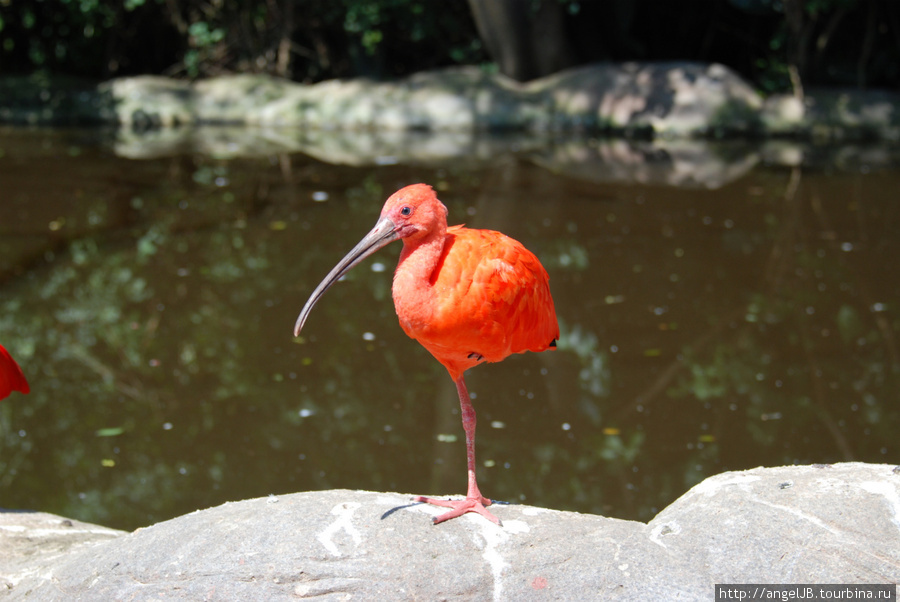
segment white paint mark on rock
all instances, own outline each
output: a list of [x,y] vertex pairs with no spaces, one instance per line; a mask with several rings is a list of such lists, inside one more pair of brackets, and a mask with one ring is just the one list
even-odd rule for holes
[[880,481],[867,481],[860,484],[861,488],[871,493],[884,497],[892,514],[891,520],[898,529],[900,529],[900,496],[895,486],[888,482]]
[[836,536],[841,536],[842,532],[826,523],[818,517],[798,509],[784,505],[772,503],[761,499],[753,499],[753,501],[774,509],[780,510],[823,529]]
[[342,530],[346,532],[352,539],[357,546],[361,543],[361,536],[359,532],[353,525],[352,520],[354,511],[360,507],[360,503],[354,502],[347,502],[336,505],[331,511],[331,514],[337,516],[336,520],[329,525],[326,529],[316,535],[316,537],[329,552],[335,556],[343,555],[332,539],[336,534]]
[[540,514],[545,513],[551,512],[551,510],[543,508],[533,507],[522,507],[522,514],[528,516],[535,516]]
[[649,539],[654,543],[664,548],[668,547],[660,538],[661,536],[676,535],[680,533],[683,530],[677,521],[667,521],[653,527],[650,534]]
[[411,503],[412,496],[390,495],[381,494],[376,496],[375,503],[379,505],[393,507],[403,506]]
[[703,494],[710,497],[716,494],[719,490],[727,487],[736,486],[745,491],[750,491],[749,485],[761,479],[761,477],[752,475],[740,474],[727,474],[709,478],[694,486],[689,493],[698,494]]
[[21,525],[0,525],[0,531],[6,531],[12,533],[27,533],[29,538],[37,538],[55,536],[66,536],[70,535],[95,534],[115,536],[121,535],[121,532],[108,528],[96,526],[88,526],[84,528],[73,527],[51,528],[30,527]]
[[529,532],[528,524],[519,520],[504,520],[502,527],[489,522],[482,517],[470,513],[470,516],[482,526],[481,534],[485,543],[483,557],[490,567],[493,580],[493,600],[498,601],[503,599],[503,590],[502,575],[505,568],[510,565],[504,558],[502,552],[502,546],[508,542],[512,535]]

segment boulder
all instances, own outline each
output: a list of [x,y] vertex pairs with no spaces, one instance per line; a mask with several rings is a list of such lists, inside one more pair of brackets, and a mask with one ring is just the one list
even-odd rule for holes
[[123,531],[103,527],[46,513],[26,511],[12,511],[0,509],[0,599],[9,594],[19,597],[29,594],[16,585],[33,579],[42,582],[42,575],[49,574],[57,564],[85,549],[90,549],[97,544],[126,535]]
[[615,131],[645,131],[666,137],[712,134],[718,131],[751,133],[759,129],[762,100],[753,88],[736,73],[723,65],[686,62],[600,64],[566,70],[530,83],[526,89],[533,95],[546,98],[550,108],[548,118],[559,128],[605,129]]
[[326,81],[307,85],[262,74],[227,75],[193,82],[156,76],[119,77],[99,84],[46,76],[0,78],[0,122],[32,124],[115,123],[140,131],[188,125],[238,125],[330,131],[437,132],[511,131],[535,134],[561,133],[622,134],[632,137],[707,138],[768,135],[825,139],[900,139],[900,96],[896,92],[811,90],[803,100],[777,94],[766,99],[734,71],[720,64],[675,61],[644,63],[597,63],[568,69],[524,84],[472,65],[416,73],[396,81],[378,81],[365,78]]
[[[325,129],[401,131],[468,131],[477,130],[554,131],[644,131],[677,136],[701,134],[717,128],[733,131],[749,131],[758,125],[762,100],[743,79],[723,65],[680,62],[643,64],[601,63],[567,70],[524,85],[498,74],[488,73],[477,67],[458,67],[419,73],[397,81],[385,82],[366,79],[330,80],[307,86],[263,75],[233,75],[199,81],[193,84],[167,83],[156,77],[121,78],[104,85],[103,90],[110,94],[121,124],[169,125],[186,121],[199,124],[291,125]],[[144,98],[136,103],[137,91],[142,89]]]
[[493,511],[504,523],[499,527],[473,514],[435,526],[429,520],[441,510],[411,501],[407,495],[342,490],[299,493],[223,504],[125,534],[45,514],[0,512],[0,583],[8,588],[0,596],[12,600],[285,600],[312,597],[323,600],[372,599],[558,600],[563,599],[667,600],[712,600],[716,583],[900,583],[900,469],[887,465],[847,464],[766,468],[720,474],[698,484],[647,524],[499,502]]

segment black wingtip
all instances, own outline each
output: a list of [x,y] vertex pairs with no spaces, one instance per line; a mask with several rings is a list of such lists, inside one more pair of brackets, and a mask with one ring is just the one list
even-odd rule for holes
[[557,346],[557,340],[555,339],[549,343],[549,347],[554,348],[558,347]]

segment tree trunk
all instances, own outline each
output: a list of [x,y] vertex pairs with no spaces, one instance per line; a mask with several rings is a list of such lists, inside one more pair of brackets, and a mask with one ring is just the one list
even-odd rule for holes
[[503,74],[519,81],[525,81],[543,76],[577,64],[577,58],[567,36],[565,24],[565,6],[555,0],[545,0],[535,3],[518,0],[469,0],[470,7],[481,38],[489,54],[494,58]]

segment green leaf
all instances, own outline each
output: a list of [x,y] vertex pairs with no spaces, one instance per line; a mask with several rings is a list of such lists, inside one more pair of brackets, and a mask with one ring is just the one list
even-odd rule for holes
[[117,436],[123,434],[125,429],[122,427],[110,427],[106,428],[103,428],[96,431],[95,434],[98,437],[112,437]]

